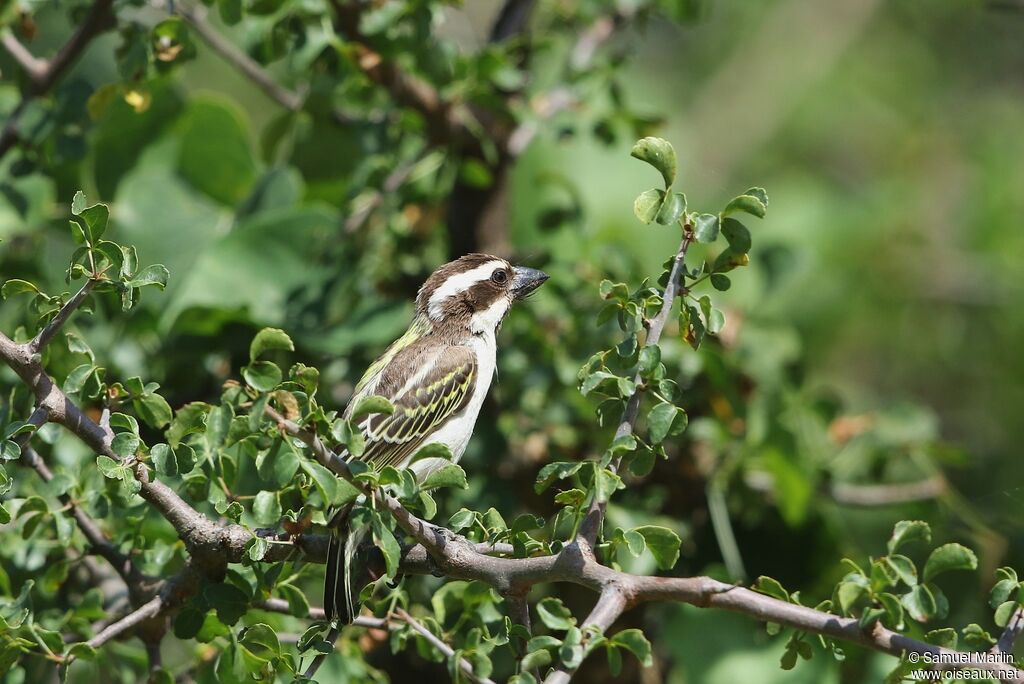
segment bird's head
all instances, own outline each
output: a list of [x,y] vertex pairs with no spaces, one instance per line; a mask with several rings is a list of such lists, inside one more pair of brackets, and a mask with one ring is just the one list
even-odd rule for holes
[[513,265],[504,259],[486,254],[468,254],[437,269],[420,288],[417,299],[417,314],[426,318],[436,326],[454,329],[466,329],[475,334],[495,331],[502,321],[514,302],[524,299],[548,279],[548,275],[536,269]]

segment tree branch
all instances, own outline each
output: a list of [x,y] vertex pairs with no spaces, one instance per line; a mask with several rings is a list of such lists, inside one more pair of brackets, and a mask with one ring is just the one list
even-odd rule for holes
[[[685,226],[682,240],[675,256],[664,293],[662,306],[658,313],[650,322],[644,345],[655,345],[659,343],[662,333],[669,318],[676,296],[680,289],[683,276],[685,257],[693,238],[690,226]],[[628,400],[613,439],[614,441],[633,433],[638,416],[640,403],[646,392],[642,388],[643,380],[639,373],[634,377],[637,389]],[[604,519],[606,503],[601,503],[595,498],[590,505],[586,516],[580,527],[579,534],[590,547],[594,546]],[[622,458],[615,458],[608,466],[612,472],[617,472]]]
[[[106,536],[95,521],[66,494],[58,498],[68,509],[83,534],[90,544],[91,551],[105,559],[123,579],[129,590],[133,594],[152,585],[155,579],[144,574],[137,568],[129,556],[121,552]],[[38,453],[31,446],[25,445],[22,449],[22,461],[29,467],[33,468],[44,482],[50,482],[54,476]]]
[[93,648],[98,648],[107,642],[138,626],[145,621],[159,615],[170,607],[163,597],[158,595],[124,617],[108,626],[86,643]]
[[[626,598],[624,594],[613,587],[609,586],[600,595],[593,609],[584,622],[582,628],[584,632],[584,654],[588,651],[586,643],[592,639],[591,630],[598,635],[603,635],[619,617],[626,608]],[[545,684],[565,684],[569,682],[578,667],[568,667],[563,664],[553,670],[544,681]]]
[[300,111],[305,99],[299,94],[281,85],[258,63],[221,35],[206,19],[206,9],[200,6],[194,10],[179,4],[176,11],[195,31],[210,48],[235,69],[251,81],[272,100],[289,111]]
[[34,353],[40,352],[56,334],[99,282],[98,280],[89,278],[79,291],[64,304],[54,317],[37,335],[29,344],[29,348]]
[[[436,649],[449,658],[455,655],[455,651],[443,640],[434,634],[404,610],[400,608],[394,610],[396,616],[407,624],[427,641]],[[479,684],[495,684],[491,679],[476,675],[471,664],[465,658],[459,658],[459,668],[470,680]]]
[[445,146],[451,144],[458,146],[473,141],[473,136],[470,130],[471,114],[464,105],[445,101],[433,86],[403,70],[393,63],[384,59],[372,46],[370,39],[362,32],[359,25],[363,9],[360,3],[348,3],[341,0],[332,0],[337,26],[356,48],[355,64],[366,77],[389,92],[396,103],[419,112],[426,122],[427,136],[433,145]]
[[0,43],[26,73],[32,83],[41,80],[46,72],[48,66],[47,62],[34,56],[14,35],[9,28],[0,30]]
[[[21,101],[9,117],[0,134],[0,159],[16,144],[18,138],[17,125],[18,121],[32,99],[49,91],[61,77],[74,63],[93,39],[115,25],[115,19],[112,10],[113,0],[96,0],[83,21],[68,41],[51,60],[45,62],[45,70],[34,75],[29,71],[29,88],[23,95]],[[10,52],[12,46],[4,41],[5,48]],[[17,60],[18,56],[12,51],[12,55]]]
[[[444,575],[456,579],[478,580],[494,587],[502,594],[545,582],[570,582],[597,591],[603,597],[585,622],[604,629],[622,611],[648,601],[676,601],[704,608],[719,608],[816,634],[853,643],[897,656],[908,652],[942,655],[955,662],[955,651],[925,643],[886,629],[879,622],[867,631],[861,628],[857,619],[847,618],[786,602],[740,587],[704,577],[682,578],[648,577],[621,572],[598,563],[585,540],[570,542],[556,555],[524,558],[492,557],[479,552],[474,544],[457,534],[417,518],[395,499],[376,489],[369,493],[394,517],[399,526],[423,546]],[[351,481],[351,473],[342,459],[325,447],[315,434],[284,418],[268,406],[266,411],[282,431],[303,441],[322,465]],[[999,663],[954,663],[957,669],[981,669],[997,675],[1010,672],[1004,681],[1024,682],[1024,672]],[[652,332],[660,319],[659,337],[667,316],[664,308],[651,324]],[[672,270],[680,269],[682,246]]]
[[990,651],[990,653],[997,654],[1011,654],[1013,649],[1014,644],[1024,630],[1024,608],[1018,607],[1013,613],[1004,630],[1000,636],[996,644]]

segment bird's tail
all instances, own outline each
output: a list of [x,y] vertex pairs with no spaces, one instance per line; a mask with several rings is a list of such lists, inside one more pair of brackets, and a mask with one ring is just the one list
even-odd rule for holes
[[324,594],[324,608],[327,620],[342,626],[349,624],[358,616],[361,607],[359,597],[362,590],[369,582],[380,576],[381,554],[376,548],[365,543],[370,533],[370,526],[365,524],[350,529],[349,520],[352,507],[350,504],[337,513],[330,522],[331,534],[328,544]]

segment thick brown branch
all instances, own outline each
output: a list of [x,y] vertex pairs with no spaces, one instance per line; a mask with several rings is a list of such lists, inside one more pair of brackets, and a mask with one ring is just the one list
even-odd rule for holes
[[[556,555],[527,558],[509,558],[489,556],[479,552],[477,546],[457,534],[417,518],[393,498],[375,491],[378,502],[394,516],[400,527],[422,544],[441,573],[452,578],[482,581],[507,594],[542,582],[570,582],[590,588],[604,596],[617,593],[617,598],[604,598],[586,622],[600,626],[614,620],[613,614],[647,601],[676,601],[704,608],[720,608],[813,633],[850,642],[895,655],[908,652],[952,655],[952,651],[906,637],[877,625],[869,631],[862,630],[855,618],[846,618],[782,601],[753,591],[704,577],[670,578],[638,576],[614,570],[598,563],[586,543],[569,543]],[[322,444],[316,436],[268,408],[267,412],[283,431],[302,440],[321,464],[349,480],[351,474],[344,462]],[[1008,669],[1011,676],[1004,681],[1024,682],[1024,672],[999,666],[969,665],[960,664],[959,669],[985,669],[991,672]]]
[[[591,631],[601,635],[606,632],[626,608],[626,598],[623,592],[618,590],[615,586],[609,585],[600,595],[593,609],[584,622],[582,628],[584,632],[584,648],[586,653],[587,642],[592,639]],[[568,683],[577,669],[563,664],[553,670],[545,680],[545,684],[563,684]]]

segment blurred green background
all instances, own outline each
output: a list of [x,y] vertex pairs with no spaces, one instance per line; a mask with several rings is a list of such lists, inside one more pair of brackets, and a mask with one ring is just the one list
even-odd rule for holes
[[[633,198],[657,179],[627,154],[638,132],[653,131],[675,143],[691,208],[716,207],[752,184],[766,187],[772,199],[768,218],[754,225],[750,268],[736,272],[731,291],[714,295],[729,321],[720,343],[695,355],[677,340],[666,345],[690,397],[691,429],[648,484],[632,487],[612,513],[613,519],[660,516],[685,534],[679,573],[772,575],[816,604],[842,574],[839,557],[879,555],[894,520],[917,516],[933,523],[938,541],[957,539],[979,550],[982,570],[948,586],[955,624],[976,620],[994,630],[981,605],[996,565],[1024,565],[1024,461],[1017,452],[1024,439],[1024,306],[1024,5],[946,0],[803,0],[678,2],[658,3],[619,25],[591,68],[571,83],[578,102],[546,120],[524,153],[508,165],[507,187],[488,164],[425,142],[423,122],[395,105],[342,62],[323,64],[330,38],[309,27],[302,40],[273,45],[263,16],[225,27],[211,12],[210,25],[265,63],[274,79],[309,96],[302,112],[285,111],[195,37],[196,59],[141,79],[127,79],[116,33],[99,38],[51,97],[41,99],[19,124],[29,142],[0,161],[0,276],[45,278],[57,292],[72,245],[63,220],[75,189],[111,205],[114,236],[172,271],[167,293],[146,292],[142,308],[124,319],[113,301],[78,324],[110,374],[159,381],[172,406],[215,396],[223,380],[237,376],[253,332],[267,325],[285,328],[299,344],[298,359],[320,367],[334,408],[342,408],[364,366],[405,328],[418,283],[463,244],[501,252],[552,272],[552,281],[502,330],[498,380],[466,460],[473,488],[462,499],[505,513],[552,511],[530,488],[540,463],[599,454],[608,436],[592,431],[593,404],[575,391],[576,369],[616,334],[593,323],[599,280],[654,277],[679,240],[674,231],[639,224],[631,213]],[[783,644],[747,618],[659,605],[627,614],[622,624],[648,627],[658,657],[652,669],[626,671],[624,682],[877,682],[894,659],[854,652],[843,667],[822,656],[787,673],[777,668]],[[427,79],[482,102],[502,70],[480,76],[497,2],[431,7],[430,27],[445,40],[418,46],[384,31],[376,36]],[[535,98],[559,84],[561,65],[583,27],[611,4],[552,2],[535,7],[530,36],[540,47],[511,78]],[[938,494],[913,502],[853,507],[834,495],[834,485],[904,484],[933,478]],[[50,54],[69,35],[69,17],[57,3],[32,3],[35,54]],[[465,186],[502,199],[458,242],[450,203],[467,200]],[[3,52],[0,112],[12,112],[21,88],[17,66]],[[730,561],[710,501],[716,495],[726,505],[741,558]],[[0,307],[0,325],[9,333],[24,314],[17,299]],[[129,7],[134,21],[150,27],[164,10],[143,5]],[[411,665],[378,653],[373,662],[395,673]],[[396,169],[407,169],[405,179],[378,195]],[[339,125],[330,112],[340,106],[355,120]],[[608,677],[593,662],[585,682]],[[590,599],[582,592],[569,603],[582,611]]]

